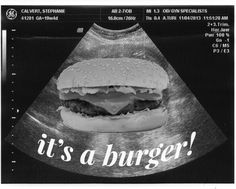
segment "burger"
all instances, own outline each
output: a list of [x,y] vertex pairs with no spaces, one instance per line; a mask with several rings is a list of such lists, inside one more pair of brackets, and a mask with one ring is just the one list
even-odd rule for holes
[[157,128],[163,126],[167,121],[168,116],[163,93],[167,89],[169,81],[168,75],[164,69],[156,63],[146,60],[130,58],[98,58],[82,61],[74,64],[65,69],[59,76],[57,82],[57,88],[59,92],[59,97],[61,101],[61,105],[59,109],[62,120],[65,126],[81,131],[112,132],[118,132],[141,131]]

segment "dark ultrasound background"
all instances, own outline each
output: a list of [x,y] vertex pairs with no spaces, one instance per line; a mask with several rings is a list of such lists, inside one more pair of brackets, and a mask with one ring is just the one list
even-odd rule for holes
[[[221,129],[228,139],[225,143],[206,155],[192,162],[172,170],[152,175],[133,178],[103,178],[80,175],[71,173],[49,166],[34,159],[18,151],[13,147],[6,143],[2,143],[2,180],[5,182],[101,182],[155,182],[233,182],[233,56],[219,55],[214,55],[210,53],[210,42],[202,37],[192,37],[196,32],[196,28],[188,26],[188,30],[176,32],[170,29],[170,25],[164,25],[140,24],[167,59],[175,70],[180,76]],[[81,39],[79,37],[61,38],[43,38],[33,39],[26,36],[26,40],[17,40],[16,47],[16,62],[21,62],[20,66],[16,63],[17,81],[16,88],[17,86],[16,106],[20,108],[20,115],[16,116],[19,118],[33,101],[57,69]],[[11,157],[10,153],[13,148],[15,152],[14,156],[17,161],[14,173],[11,173],[11,167],[10,163]],[[115,29],[115,25],[99,23],[98,24],[107,28]],[[4,128],[2,130],[3,139],[8,133],[11,127]],[[3,125],[10,125],[7,118],[4,117]],[[119,30],[121,27],[126,28],[134,24],[127,24],[123,25],[119,25]],[[27,69],[28,71],[27,77],[24,76]],[[204,32],[198,29],[199,33]],[[61,26],[57,26],[60,31]],[[181,28],[179,24],[178,28]]]

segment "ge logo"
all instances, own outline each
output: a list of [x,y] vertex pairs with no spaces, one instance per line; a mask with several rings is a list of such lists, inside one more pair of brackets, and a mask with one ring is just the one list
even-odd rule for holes
[[7,10],[6,13],[6,17],[10,20],[14,20],[17,16],[17,11],[14,9],[11,8]]

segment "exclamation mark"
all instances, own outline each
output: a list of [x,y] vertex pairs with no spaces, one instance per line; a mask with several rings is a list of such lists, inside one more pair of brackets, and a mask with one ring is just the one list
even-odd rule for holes
[[195,130],[194,132],[192,132],[190,140],[190,149],[187,153],[188,157],[189,156],[192,154],[192,149],[191,151],[192,145],[193,144],[196,134]]

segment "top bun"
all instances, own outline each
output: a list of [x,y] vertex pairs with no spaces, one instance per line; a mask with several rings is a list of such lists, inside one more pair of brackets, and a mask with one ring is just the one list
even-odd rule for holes
[[83,61],[76,63],[70,66],[63,71],[58,78],[57,86],[58,90],[81,87],[91,87],[114,86],[126,86],[148,88],[153,88],[161,91],[164,89],[166,89],[169,82],[168,76],[164,69],[157,64],[146,60],[130,58],[97,58]]

